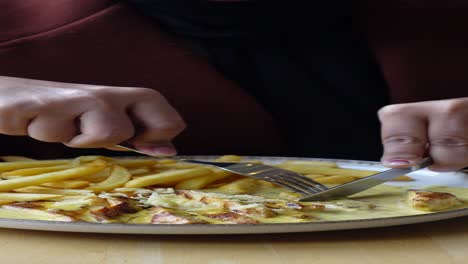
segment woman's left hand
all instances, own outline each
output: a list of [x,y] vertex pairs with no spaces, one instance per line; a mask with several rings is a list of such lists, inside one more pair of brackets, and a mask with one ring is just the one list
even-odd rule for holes
[[416,164],[425,156],[431,156],[435,162],[429,169],[436,171],[452,171],[461,169],[468,166],[468,97],[462,98],[434,101],[430,101],[402,104],[389,105],[382,108],[378,113],[382,126],[382,141],[384,148],[384,153],[382,159],[382,163],[386,166],[397,168],[402,168],[412,166]]

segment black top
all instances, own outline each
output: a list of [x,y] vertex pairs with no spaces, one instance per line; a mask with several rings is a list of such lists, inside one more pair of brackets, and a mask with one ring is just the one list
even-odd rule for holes
[[369,51],[364,37],[352,27],[350,0],[306,1],[265,1],[211,2],[199,0],[128,0],[168,31],[185,39],[200,50],[219,71],[255,96],[276,120],[292,150],[284,155],[336,158],[378,160],[381,152],[379,124],[376,113],[379,108],[388,103],[387,88]]

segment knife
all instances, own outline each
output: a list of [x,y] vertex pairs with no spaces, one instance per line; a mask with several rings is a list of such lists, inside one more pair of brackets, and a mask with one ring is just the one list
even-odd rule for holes
[[406,168],[390,169],[370,176],[347,183],[334,187],[300,199],[299,201],[304,202],[326,200],[341,198],[349,196],[366,190],[383,183],[391,180],[399,176],[407,174],[427,167],[434,163],[431,157],[427,157],[414,167]]

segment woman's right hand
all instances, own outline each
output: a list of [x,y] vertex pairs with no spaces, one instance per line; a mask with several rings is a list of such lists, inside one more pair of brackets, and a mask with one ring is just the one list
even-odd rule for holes
[[27,135],[38,140],[48,142],[60,142],[70,147],[81,148],[110,148],[124,141],[130,140],[134,147],[146,153],[158,156],[171,156],[177,154],[170,141],[185,129],[185,123],[177,112],[159,92],[148,88],[122,87],[61,83],[0,76],[0,133],[11,135]]

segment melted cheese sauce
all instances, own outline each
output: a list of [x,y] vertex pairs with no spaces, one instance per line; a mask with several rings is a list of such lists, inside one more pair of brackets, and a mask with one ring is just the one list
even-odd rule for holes
[[[294,216],[298,216],[296,212],[287,211],[283,211],[282,215],[272,218],[265,218],[261,221],[267,223],[294,222],[335,221],[393,217],[435,213],[414,209],[406,203],[407,191],[412,188],[406,187],[400,187],[383,184],[363,192],[350,197],[350,199],[343,199],[328,201],[322,201],[318,203],[325,205],[325,210],[308,212],[307,215],[311,215],[311,219],[295,219]],[[448,210],[452,210],[468,208],[468,188],[460,188],[441,186],[433,186],[419,190],[450,193],[455,195],[463,202],[459,205]],[[278,197],[282,197],[286,199],[297,199],[298,195],[286,191],[282,188],[273,187],[264,185],[249,193],[255,195],[272,198]],[[216,188],[209,191],[219,191]]]
[[[57,201],[32,202],[25,208],[10,205],[0,206],[0,218],[16,218],[36,220],[96,222],[105,223],[121,223],[144,224],[152,223],[155,210],[162,210],[183,219],[190,219],[189,223],[234,224],[209,215],[235,212],[259,223],[292,223],[326,221],[343,221],[347,220],[381,218],[425,214],[430,212],[414,209],[406,202],[408,187],[399,187],[388,185],[381,185],[347,199],[317,202],[297,202],[299,196],[280,187],[276,187],[264,182],[257,181],[245,189],[232,189],[221,186],[216,188],[195,191],[187,190],[188,197],[172,189],[161,189],[149,190],[145,189],[129,190],[125,192],[104,193],[94,197],[88,196],[74,197],[70,196],[66,199]],[[139,206],[135,212],[124,212],[108,218],[98,219],[91,209],[101,208],[103,204],[123,198],[133,197],[133,202]],[[468,208],[468,188],[440,187],[435,186],[423,189],[430,191],[451,193],[457,196],[462,202],[449,210]],[[265,211],[274,213],[267,215],[261,214]],[[208,197],[209,201],[203,201],[204,197]]]

